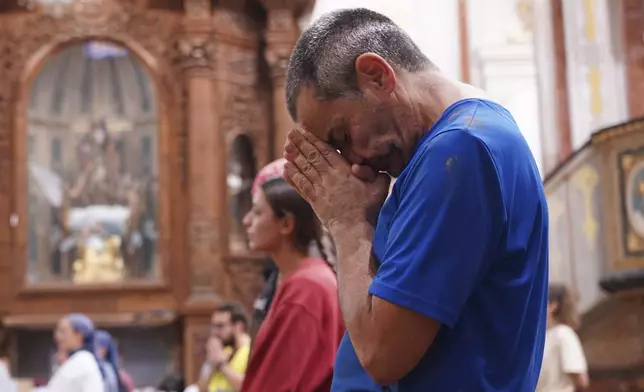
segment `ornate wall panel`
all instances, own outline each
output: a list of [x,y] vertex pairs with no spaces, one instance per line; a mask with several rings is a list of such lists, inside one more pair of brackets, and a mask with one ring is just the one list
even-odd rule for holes
[[593,136],[593,143],[596,147],[602,163],[601,175],[602,179],[603,205],[603,213],[606,223],[606,258],[608,273],[612,273],[639,268],[644,268],[644,253],[641,253],[639,226],[639,192],[640,162],[643,158],[639,147],[644,145],[644,121],[638,120],[606,129]]
[[[580,336],[588,359],[591,375],[595,379],[633,380],[644,374],[641,330],[643,323],[642,319],[644,258],[640,217],[644,198],[644,120],[634,120],[595,132],[589,142],[545,181],[548,198],[551,227],[550,245],[551,279],[571,286],[578,295],[580,309],[584,314]],[[562,216],[567,221],[565,232],[560,228]],[[561,244],[566,244],[568,253],[562,257]]]
[[570,226],[567,195],[568,197],[568,184],[563,183],[549,190],[547,194],[549,217],[550,275],[550,280],[554,282],[559,282],[569,284],[573,283],[572,267],[570,261],[571,245],[569,235]]
[[602,211],[602,198],[599,173],[598,157],[586,155],[580,165],[570,173],[569,192],[569,212],[571,247],[571,258],[579,300],[579,308],[583,312],[595,305],[603,296],[598,283],[602,278],[605,270],[603,236],[605,228]]

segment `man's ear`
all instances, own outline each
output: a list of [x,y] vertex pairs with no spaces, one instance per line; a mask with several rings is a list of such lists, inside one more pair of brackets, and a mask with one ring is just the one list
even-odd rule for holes
[[393,91],[396,85],[396,77],[393,68],[383,58],[376,54],[372,53],[366,53],[359,56],[355,62],[355,68],[358,87],[364,95],[368,93],[380,96],[389,96]]

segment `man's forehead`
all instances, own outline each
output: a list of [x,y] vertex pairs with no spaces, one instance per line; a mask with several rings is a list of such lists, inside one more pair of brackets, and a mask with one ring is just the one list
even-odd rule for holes
[[217,318],[221,319],[224,318],[228,319],[230,317],[230,313],[223,311],[215,311],[212,316],[212,319],[217,319]]

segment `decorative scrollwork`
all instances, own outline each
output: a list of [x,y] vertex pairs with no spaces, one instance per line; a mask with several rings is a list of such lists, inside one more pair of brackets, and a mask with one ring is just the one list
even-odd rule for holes
[[215,51],[216,48],[210,37],[205,36],[205,37],[188,37],[181,39],[177,42],[177,46],[180,57],[180,60],[184,68],[206,68],[210,69],[214,66],[216,52]]
[[267,50],[265,56],[270,68],[272,78],[276,78],[285,77],[290,57],[293,48],[293,44],[286,44],[274,45]]
[[186,13],[186,17],[190,19],[196,19],[209,18],[211,11],[211,4],[210,0],[184,0],[184,8]]

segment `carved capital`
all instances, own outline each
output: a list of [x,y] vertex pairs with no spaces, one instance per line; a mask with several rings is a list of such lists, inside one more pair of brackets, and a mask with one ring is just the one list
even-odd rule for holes
[[292,36],[289,38],[296,40],[299,35],[299,29],[297,25],[297,21],[292,11],[288,9],[278,9],[274,10],[269,10],[267,17],[267,29],[266,27],[267,34],[286,34]]
[[271,75],[273,79],[285,77],[287,70],[290,57],[294,45],[282,44],[280,45],[276,45],[272,47],[267,48],[265,55],[267,61],[270,67]]
[[241,12],[225,7],[217,7],[213,13],[213,28],[216,34],[243,40],[250,42],[256,42],[258,29],[253,20],[247,15]]
[[213,42],[207,37],[186,37],[181,39],[177,43],[177,48],[179,56],[179,61],[184,69],[212,69],[215,61],[216,48]]
[[217,7],[235,11],[237,12],[244,13],[244,9],[245,11],[247,4],[251,1],[247,0],[219,0],[217,3]]
[[268,10],[276,10],[280,9],[285,10],[289,10],[293,12],[297,15],[301,14],[305,10],[312,9],[314,4],[315,4],[315,0],[261,0],[264,7]]
[[191,19],[206,19],[210,17],[211,13],[211,0],[183,0],[186,18]]

